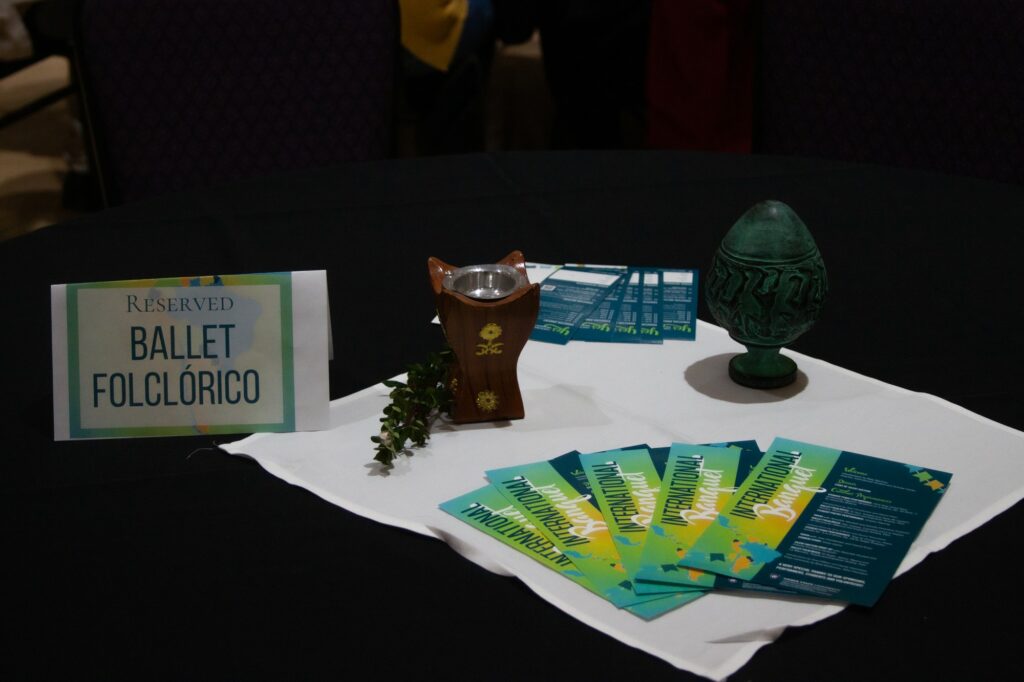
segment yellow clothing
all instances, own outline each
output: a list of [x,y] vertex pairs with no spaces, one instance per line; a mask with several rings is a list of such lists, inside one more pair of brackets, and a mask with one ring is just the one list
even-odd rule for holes
[[447,71],[456,50],[468,12],[469,0],[399,0],[401,20],[401,40],[403,47],[420,60],[437,69]]

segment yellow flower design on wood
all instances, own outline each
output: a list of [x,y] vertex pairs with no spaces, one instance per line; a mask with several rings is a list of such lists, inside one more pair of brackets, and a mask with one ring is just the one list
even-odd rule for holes
[[480,338],[484,339],[484,342],[476,344],[477,349],[475,354],[479,356],[494,355],[498,355],[502,353],[503,342],[494,341],[502,335],[502,329],[497,323],[486,323],[479,333]]
[[489,390],[479,391],[476,397],[476,404],[479,409],[484,412],[492,412],[497,410],[499,402],[499,398],[495,392]]

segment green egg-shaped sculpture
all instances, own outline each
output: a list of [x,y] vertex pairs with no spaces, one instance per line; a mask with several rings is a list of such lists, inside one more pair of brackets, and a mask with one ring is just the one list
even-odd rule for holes
[[729,365],[729,375],[735,383],[754,388],[778,388],[792,383],[797,377],[796,362],[778,352],[809,329],[819,317],[828,288],[825,266],[817,246],[805,224],[789,206],[782,202],[768,200],[754,205],[729,230],[715,254],[705,283],[706,299],[713,317],[737,341],[745,345],[748,352],[732,358]]

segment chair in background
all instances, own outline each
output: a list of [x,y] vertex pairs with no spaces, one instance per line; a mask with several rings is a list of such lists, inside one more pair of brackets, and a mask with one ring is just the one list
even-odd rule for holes
[[1006,0],[787,0],[761,3],[759,69],[755,114],[755,151],[878,163],[1021,183],[1024,178],[1024,3]]
[[[0,80],[32,66],[52,56],[70,57],[70,35],[65,34],[60,18],[62,9],[70,16],[67,3],[71,0],[39,0],[27,6],[24,17],[18,19],[28,42],[31,46],[31,53],[10,61],[0,60]],[[70,84],[55,89],[0,115],[0,129],[5,128],[49,106],[73,93],[73,88]],[[17,12],[16,3],[9,3],[0,9],[10,12]],[[70,19],[66,22],[70,27]]]
[[76,20],[75,63],[79,73],[93,163],[98,172],[106,205],[113,205],[171,191],[214,185],[270,173],[385,157],[391,154],[393,109],[399,44],[397,3],[388,1],[334,0],[83,0]]

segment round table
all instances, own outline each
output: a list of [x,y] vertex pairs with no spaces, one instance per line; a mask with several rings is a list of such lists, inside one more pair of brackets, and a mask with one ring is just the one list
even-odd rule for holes
[[[605,636],[550,606],[515,580],[489,574],[434,540],[368,521],[276,479],[253,463],[215,449],[225,438],[187,437],[53,443],[49,284],[176,275],[326,269],[328,274],[335,352],[329,375],[334,399],[399,373],[441,344],[425,267],[429,255],[460,265],[493,261],[518,248],[532,261],[705,268],[724,233],[749,206],[768,198],[786,201],[808,225],[825,259],[831,286],[823,317],[793,348],[904,388],[932,393],[1013,428],[1024,429],[1024,403],[1017,393],[1024,290],[1018,268],[1024,249],[1024,187],[936,174],[817,160],[672,152],[541,152],[375,162],[310,171],[127,205],[42,230],[0,245],[4,306],[11,326],[4,336],[3,489],[5,556],[15,572],[3,590],[10,625],[5,668],[18,677],[337,678],[358,666],[385,676],[524,679],[529,677],[679,679],[688,674]],[[790,629],[736,674],[743,679],[1007,677],[1018,669],[1013,615],[1022,602],[1012,582],[1016,537],[1024,508],[1019,504],[893,582],[873,609],[854,607],[811,627]],[[1003,566],[1008,576],[982,573]]]

